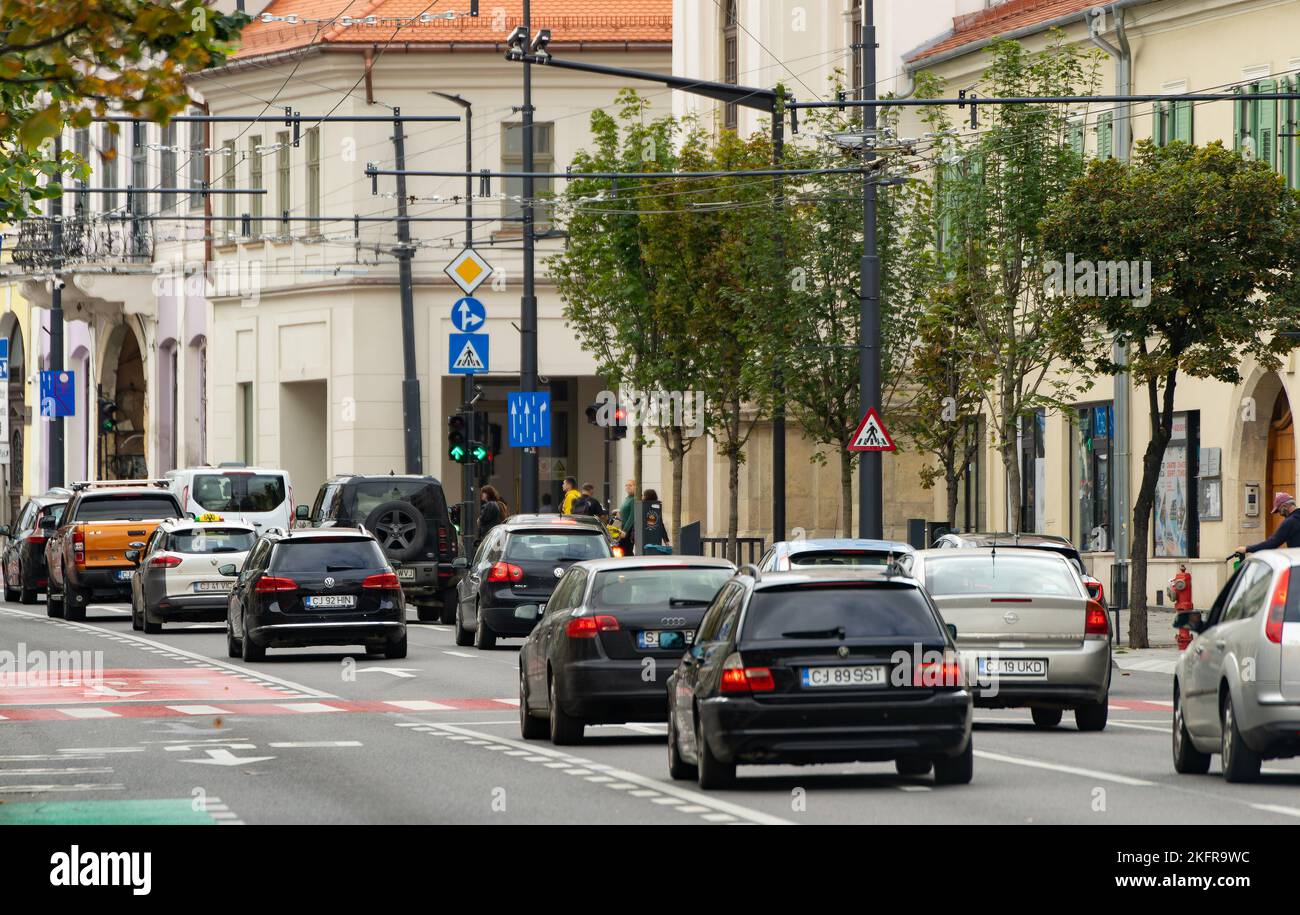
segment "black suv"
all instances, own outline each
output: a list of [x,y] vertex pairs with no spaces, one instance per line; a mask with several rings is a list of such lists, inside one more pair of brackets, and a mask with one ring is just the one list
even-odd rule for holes
[[407,656],[406,616],[402,589],[393,567],[371,534],[354,528],[337,528],[330,530],[268,531],[253,547],[241,571],[232,563],[219,566],[220,575],[237,577],[228,602],[226,621],[228,655],[250,661],[264,659],[267,648],[318,645],[363,645],[369,653],[383,652],[389,659]]
[[433,476],[343,474],[323,484],[309,513],[304,506],[298,506],[296,517],[316,528],[363,527],[374,535],[388,559],[400,563],[398,573],[405,595],[416,605],[419,620],[452,623],[455,613],[456,576],[451,565],[458,553],[456,534],[450,518],[442,484]]
[[19,600],[22,604],[35,604],[37,592],[44,591],[47,585],[48,571],[45,556],[46,531],[39,525],[44,518],[52,518],[57,525],[71,495],[71,490],[56,488],[42,495],[29,498],[11,527],[0,526],[0,536],[8,537],[8,541],[0,555],[0,571],[3,575],[4,600],[9,601]]

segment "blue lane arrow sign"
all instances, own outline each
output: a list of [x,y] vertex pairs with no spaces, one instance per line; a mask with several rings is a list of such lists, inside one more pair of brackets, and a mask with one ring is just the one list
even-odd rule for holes
[[510,447],[549,447],[551,443],[551,413],[549,392],[508,392],[507,410],[509,415],[509,426],[508,443]]
[[449,374],[467,375],[487,373],[489,369],[489,334],[454,333],[449,335]]
[[452,321],[457,331],[464,333],[474,333],[481,329],[486,319],[486,311],[484,305],[478,300],[472,297],[465,297],[456,301],[452,307]]

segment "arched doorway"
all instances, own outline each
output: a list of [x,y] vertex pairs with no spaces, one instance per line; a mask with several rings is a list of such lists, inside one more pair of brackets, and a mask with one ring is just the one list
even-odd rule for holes
[[148,476],[145,430],[146,378],[141,350],[135,334],[125,325],[118,325],[110,334],[102,363],[104,367],[100,388],[101,405],[108,403],[115,407],[110,420],[100,413],[98,453],[101,459],[101,474],[110,479],[142,479]]
[[[1277,394],[1268,428],[1266,486],[1263,498],[1265,511],[1271,507],[1274,492],[1285,491],[1294,495],[1296,486],[1296,457],[1294,421],[1286,392],[1284,388]],[[1267,535],[1271,536],[1281,522],[1280,516],[1269,513],[1266,522]]]
[[7,507],[6,520],[11,521],[16,518],[23,499],[24,480],[25,408],[26,374],[24,341],[21,324],[10,314],[11,323],[6,334],[9,349],[8,368],[4,406],[7,420],[9,460],[4,469]]

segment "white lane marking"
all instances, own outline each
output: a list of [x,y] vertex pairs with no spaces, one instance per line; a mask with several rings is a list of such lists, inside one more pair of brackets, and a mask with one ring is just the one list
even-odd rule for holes
[[[338,696],[250,668],[240,666],[209,656],[157,642],[142,636],[133,635],[128,637],[122,637],[127,641],[145,646],[153,646],[155,650],[167,650],[206,665],[213,666],[268,683],[274,683],[305,695],[317,698],[336,699]],[[85,623],[65,624],[70,628],[79,628],[110,637],[118,634],[110,630]],[[20,614],[38,620],[48,620],[45,615],[12,608],[1,608],[13,614]]]
[[578,764],[585,765],[621,781],[607,786],[612,788],[615,784],[628,783],[632,786],[638,785],[698,805],[702,805],[718,813],[705,815],[705,819],[722,817],[728,820],[739,819],[754,823],[773,825],[793,825],[790,821],[750,808],[629,771],[596,764],[591,760],[509,738],[498,737],[455,725],[440,724],[434,726],[442,730],[475,738],[484,738],[520,749],[526,749],[537,755],[566,760],[562,765]]
[[1168,735],[1171,729],[1167,726],[1159,726],[1110,720],[1107,726],[1157,732],[1163,735]]
[[979,758],[999,762],[1066,773],[1130,786],[1153,787],[1154,783],[1144,780],[1107,772],[1054,763],[975,750],[974,755]]
[[519,703],[519,698],[494,698],[492,701],[504,704],[509,706],[518,707]]
[[58,753],[75,754],[91,754],[132,753],[144,752],[146,748],[137,746],[129,747],[111,747],[89,748],[59,748]]
[[445,654],[463,658],[473,658],[477,657],[476,655],[469,653],[447,650],[443,650],[444,655]]
[[[384,704],[410,711],[432,711],[451,710],[455,708],[452,706],[426,700],[387,700]],[[413,723],[403,723],[406,724],[415,724]]]
[[224,710],[214,706],[208,705],[169,705],[165,707],[184,714],[193,715],[230,714]]
[[344,710],[337,707],[331,706],[325,703],[276,703],[275,705],[290,711],[301,713],[311,713],[340,712]]
[[7,769],[1,770],[5,776],[58,775],[85,774],[105,774],[114,772],[113,767],[71,767],[67,768],[49,767],[18,769]]
[[895,785],[895,787],[904,792],[927,792],[931,790],[930,786],[920,785],[914,785],[908,784],[906,785]]
[[272,748],[331,748],[360,747],[364,745],[359,741],[347,740],[341,741],[315,741],[293,742],[273,742],[268,745]]
[[1252,808],[1262,811],[1276,813],[1294,817],[1300,817],[1300,809],[1270,804],[1250,804]]
[[79,707],[75,708],[60,708],[55,710],[70,717],[78,719],[115,718],[121,716],[116,713],[104,708],[92,707]]
[[60,793],[125,790],[125,785],[106,783],[101,784],[93,783],[78,783],[67,785],[52,784],[34,785],[0,785],[0,794],[19,794]]

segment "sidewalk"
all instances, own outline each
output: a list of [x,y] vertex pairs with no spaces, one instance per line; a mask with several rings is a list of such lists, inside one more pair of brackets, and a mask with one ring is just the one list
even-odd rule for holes
[[1152,606],[1148,608],[1148,641],[1151,647],[1146,649],[1130,649],[1124,646],[1127,641],[1128,611],[1121,612],[1120,636],[1114,655],[1115,665],[1120,669],[1172,674],[1181,654],[1176,646],[1176,632],[1172,627],[1175,612],[1170,608]]

